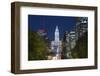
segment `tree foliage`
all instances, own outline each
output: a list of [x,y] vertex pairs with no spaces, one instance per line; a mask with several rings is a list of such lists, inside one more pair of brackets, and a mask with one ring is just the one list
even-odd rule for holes
[[84,34],[84,35],[78,39],[78,42],[77,40],[76,45],[74,49],[72,49],[72,54],[73,58],[87,58],[88,56],[88,50],[87,45],[88,47],[88,43],[87,38],[88,40],[87,36],[87,32],[85,33]]
[[28,59],[31,60],[43,60],[47,59],[47,54],[48,50],[47,45],[44,39],[39,35],[38,34],[37,32],[29,32],[28,37]]

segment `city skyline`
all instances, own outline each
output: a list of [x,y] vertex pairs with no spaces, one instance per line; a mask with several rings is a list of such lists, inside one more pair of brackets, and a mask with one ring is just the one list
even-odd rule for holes
[[35,15],[29,15],[28,18],[28,32],[29,30],[28,36],[29,56],[29,60],[39,60],[37,59],[42,60],[42,59],[45,60],[53,60],[64,59],[81,58],[87,58],[88,56],[88,51],[87,53],[88,49],[87,46],[88,37],[87,33],[88,35],[88,17],[71,17],[65,16],[67,17],[63,16],[51,16]]
[[72,28],[76,25],[76,21],[78,17],[63,16],[50,16],[44,15],[46,16],[42,15],[28,15],[28,21],[29,19],[28,24],[29,26],[28,27],[30,31],[38,31],[40,29],[45,29],[47,33],[47,35],[50,40],[54,40],[54,34],[53,34],[55,30],[56,26],[58,26],[60,33],[60,39],[62,39],[65,32],[66,31],[70,31],[74,29]]

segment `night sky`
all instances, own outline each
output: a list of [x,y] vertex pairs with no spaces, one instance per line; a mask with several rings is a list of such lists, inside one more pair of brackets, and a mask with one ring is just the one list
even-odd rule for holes
[[50,40],[54,40],[54,33],[56,26],[58,26],[60,35],[60,40],[62,38],[66,30],[67,31],[71,31],[76,24],[76,21],[77,17],[73,17],[63,16],[54,16],[40,15],[28,15],[28,29],[31,31],[36,31],[40,29],[45,29],[47,31],[47,35]]

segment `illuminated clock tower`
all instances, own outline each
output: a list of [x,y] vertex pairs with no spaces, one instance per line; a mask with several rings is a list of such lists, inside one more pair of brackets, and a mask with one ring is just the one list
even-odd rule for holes
[[59,30],[57,25],[55,30],[54,37],[54,41],[51,42],[51,48],[54,54],[53,59],[58,60],[56,59],[61,59],[61,43],[59,35]]

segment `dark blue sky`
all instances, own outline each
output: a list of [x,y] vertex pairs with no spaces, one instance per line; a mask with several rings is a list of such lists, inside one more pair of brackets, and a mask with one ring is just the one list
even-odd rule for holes
[[28,27],[30,31],[37,31],[39,29],[43,29],[47,30],[47,35],[50,40],[53,40],[54,38],[54,33],[56,26],[58,26],[60,34],[60,40],[63,36],[65,31],[69,31],[73,29],[73,28],[76,24],[76,21],[77,17],[73,17],[63,16],[54,16],[40,15],[28,15]]

